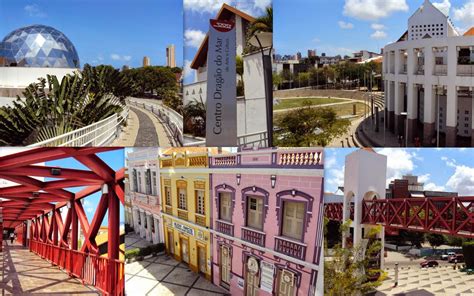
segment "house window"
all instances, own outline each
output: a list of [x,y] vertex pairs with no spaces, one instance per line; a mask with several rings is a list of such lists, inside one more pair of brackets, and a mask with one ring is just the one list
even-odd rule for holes
[[166,205],[170,206],[172,205],[171,202],[171,187],[167,186],[164,187],[165,191],[165,201]]
[[148,169],[147,170],[145,173],[145,178],[146,190],[146,194],[149,195],[150,195],[152,191],[151,180],[151,171],[152,170]]
[[263,198],[255,196],[248,196],[247,199],[247,226],[257,229],[262,230],[263,228]]
[[179,188],[178,191],[178,208],[185,210],[187,210],[187,202],[186,189],[184,188]]
[[138,192],[142,193],[142,183],[141,176],[141,172],[138,172],[138,187],[136,192]]
[[205,215],[205,197],[204,190],[195,190],[196,202],[196,213],[203,215]]
[[137,170],[135,169],[133,169],[133,188],[135,192],[138,192],[138,185],[137,174]]
[[305,204],[302,202],[295,202],[285,201],[284,204],[283,216],[282,235],[288,237],[293,238],[298,240],[302,240],[303,234],[304,213],[305,209]]
[[152,195],[156,196],[157,194],[157,174],[154,170],[152,173]]
[[219,211],[219,219],[231,222],[231,193],[227,192],[220,192],[219,195],[220,208]]

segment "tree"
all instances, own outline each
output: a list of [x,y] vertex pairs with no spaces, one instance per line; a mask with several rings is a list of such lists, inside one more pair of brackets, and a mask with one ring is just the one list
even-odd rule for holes
[[183,110],[184,132],[192,134],[194,136],[202,137],[205,136],[206,122],[206,106],[202,99],[201,95],[199,100],[195,99],[184,106]]
[[439,234],[431,233],[426,234],[426,236],[427,240],[434,249],[439,246],[440,246],[445,243],[445,239],[443,235]]
[[244,50],[245,53],[254,52],[260,49],[249,44],[249,40],[253,37],[258,33],[263,32],[273,32],[273,10],[271,6],[268,6],[265,10],[265,14],[255,19],[250,25],[247,30],[246,35],[246,46]]
[[449,235],[445,235],[445,240],[448,245],[453,246],[462,246],[465,239],[461,237],[453,236]]
[[[333,296],[356,295],[362,295],[366,293],[374,291],[376,287],[380,286],[386,277],[386,273],[382,270],[375,267],[371,267],[371,262],[373,258],[380,258],[381,246],[380,242],[376,237],[380,231],[380,227],[375,227],[370,229],[367,235],[368,243],[364,253],[364,248],[360,245],[342,248],[341,244],[337,244],[332,250],[334,254],[329,259],[324,261],[324,294]],[[341,233],[347,233],[351,221],[349,220],[341,225]],[[327,242],[325,240],[325,254],[328,259]],[[325,226],[327,222],[325,218]]]
[[237,83],[237,96],[243,96],[244,94],[244,82],[243,78],[244,70],[244,65],[242,56],[238,55],[236,57],[236,72],[239,76],[240,78]]
[[420,232],[403,230],[399,230],[399,238],[406,242],[410,242],[412,246],[414,246],[418,248],[422,248],[422,243],[424,243],[425,239],[424,233]]
[[283,81],[283,79],[281,75],[277,73],[273,73],[272,78],[273,86],[276,87],[277,90]]
[[275,134],[275,141],[277,146],[290,147],[300,147],[317,145],[320,146],[325,146],[335,138],[347,132],[350,125],[350,121],[345,119],[338,119],[335,111],[330,108],[313,108],[310,101],[305,101],[302,107],[286,113],[280,117],[276,118],[275,124],[280,129]]
[[463,250],[464,259],[466,264],[466,267],[470,269],[474,269],[474,241],[466,241],[468,242],[464,242],[462,246]]
[[[0,108],[0,145],[24,146],[52,138],[99,121],[122,111],[122,104],[121,99],[104,91],[105,86],[91,86],[92,81],[106,81],[111,79],[102,76],[111,74],[107,71],[99,71],[94,79],[87,78],[78,73],[65,75],[60,82],[55,75],[47,75],[47,78],[40,78],[38,83],[32,83],[23,91],[24,99],[17,97],[12,106],[5,106]],[[95,92],[89,90],[96,87]]]

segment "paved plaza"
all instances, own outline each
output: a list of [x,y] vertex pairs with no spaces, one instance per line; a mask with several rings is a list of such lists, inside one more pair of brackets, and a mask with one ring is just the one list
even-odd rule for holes
[[139,235],[134,232],[130,232],[125,235],[125,246],[127,250],[135,248],[143,248],[152,245],[152,243],[143,239]]
[[31,252],[26,248],[17,244],[9,245],[5,242],[3,252],[1,252],[2,260],[1,274],[2,280],[0,287],[2,295],[101,295],[94,288],[83,285],[80,280],[69,277],[69,275],[39,256]]
[[396,295],[400,296],[405,295],[421,296],[428,295],[444,295],[463,296],[474,295],[474,275],[468,275],[458,270],[453,270],[452,265],[445,265],[435,268],[430,268],[410,267],[399,269],[398,286],[393,289],[394,281],[394,268],[388,270],[388,278],[378,289],[377,296],[390,295]]
[[167,255],[163,254],[142,261],[130,263],[125,265],[126,294],[131,295],[161,295],[159,296],[173,295],[182,296],[187,295],[191,296],[195,295],[204,296],[230,295],[227,291],[214,285],[203,277],[191,271],[186,264],[180,263]]

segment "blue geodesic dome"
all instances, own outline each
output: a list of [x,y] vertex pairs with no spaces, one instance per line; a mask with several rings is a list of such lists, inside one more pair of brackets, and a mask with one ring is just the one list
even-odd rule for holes
[[0,44],[0,60],[3,60],[3,64],[7,66],[32,67],[69,68],[80,68],[80,62],[76,49],[70,40],[61,32],[51,27],[43,25],[32,25],[15,30],[7,35]]

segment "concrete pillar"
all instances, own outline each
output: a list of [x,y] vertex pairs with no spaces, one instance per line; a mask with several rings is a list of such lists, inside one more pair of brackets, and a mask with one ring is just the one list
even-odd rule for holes
[[393,132],[395,131],[395,111],[394,113],[395,107],[395,99],[396,101],[395,94],[395,82],[391,82],[390,80],[389,84],[390,86],[390,90],[389,94],[390,98],[389,104],[389,130]]
[[395,125],[395,133],[397,136],[400,135],[404,135],[405,133],[403,126],[404,126],[404,118],[405,117],[400,114],[405,110],[403,110],[405,89],[405,84],[400,83],[396,81],[395,84],[395,117],[394,121]]
[[433,88],[433,85],[425,84],[424,87],[424,107],[423,138],[423,146],[432,146],[432,140],[436,135],[436,98],[436,92]]
[[471,122],[471,127],[473,130],[472,129],[471,140],[471,147],[474,147],[474,112],[474,87],[470,87],[471,97],[471,112],[470,116]]
[[457,125],[457,116],[458,116],[457,112],[458,108],[457,93],[456,86],[453,84],[447,84],[447,92],[446,125],[446,147],[456,147]]
[[153,218],[151,214],[146,214],[147,223],[146,234],[146,240],[149,241],[153,241],[152,235],[153,236],[152,232],[152,228]]
[[160,228],[159,221],[157,217],[153,217],[153,220],[155,232],[153,236],[153,243],[156,244],[160,242],[159,240],[160,234]]
[[145,214],[141,209],[140,211],[140,223],[141,221],[140,230],[140,237],[145,238],[146,238],[146,231],[145,227],[146,219]]
[[138,223],[139,218],[137,217],[139,217],[139,213],[137,209],[135,207],[132,212],[133,216],[134,228],[134,232],[137,234],[141,233],[140,232],[140,225]]
[[408,138],[408,144],[413,143],[414,139],[417,135],[417,123],[416,125],[418,109],[417,107],[418,105],[418,85],[409,83],[407,86],[408,91],[407,102],[407,110],[408,116],[407,120],[408,128],[406,132],[407,133],[406,137]]

